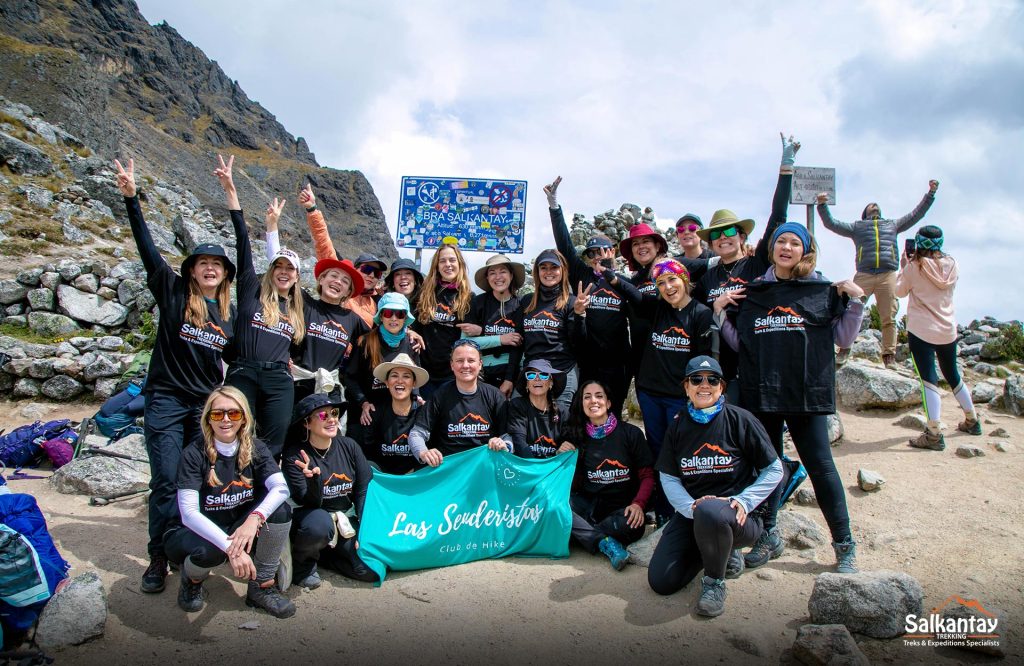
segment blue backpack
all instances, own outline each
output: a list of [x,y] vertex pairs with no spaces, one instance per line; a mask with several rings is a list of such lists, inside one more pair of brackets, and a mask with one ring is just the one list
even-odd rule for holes
[[34,423],[21,426],[6,434],[0,433],[0,462],[15,469],[32,465],[39,462],[44,454],[42,443],[59,435],[69,428],[71,422],[68,418],[44,423],[38,420]]

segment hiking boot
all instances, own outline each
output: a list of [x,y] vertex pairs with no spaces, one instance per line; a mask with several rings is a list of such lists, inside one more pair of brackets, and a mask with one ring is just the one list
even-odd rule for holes
[[736,579],[745,571],[745,564],[743,555],[741,551],[735,548],[731,553],[726,565],[725,576],[726,579]]
[[297,586],[307,588],[311,590],[320,587],[322,583],[322,580],[315,565],[308,575],[300,577],[293,578],[293,583]]
[[849,361],[851,353],[851,349],[847,348],[845,349],[840,349],[836,356],[835,362],[837,366],[843,366]]
[[724,612],[724,602],[727,594],[724,579],[716,579],[706,576],[702,576],[702,592],[697,604],[696,610],[698,614],[707,617],[716,617],[720,615]]
[[755,543],[749,552],[744,555],[744,562],[746,567],[751,568],[756,568],[765,564],[771,559],[778,559],[784,550],[784,545],[779,534],[777,526],[768,530],[764,531]]
[[165,580],[168,574],[168,562],[165,554],[153,554],[149,564],[143,575],[140,587],[141,592],[152,594],[162,592],[165,588]]
[[620,571],[625,567],[628,561],[629,554],[622,544],[612,537],[605,537],[600,541],[599,546],[600,552],[607,556],[615,570]]
[[895,354],[882,354],[882,360],[883,364],[886,369],[895,370],[897,362]]
[[182,575],[177,600],[179,607],[187,613],[197,612],[203,609],[205,593],[204,595],[203,581],[193,582],[187,575]]
[[293,616],[296,611],[295,605],[284,595],[279,590],[276,583],[264,588],[256,581],[249,581],[245,602],[247,606],[261,608],[273,616],[279,618],[287,618]]
[[926,430],[917,438],[909,442],[911,447],[941,451],[945,449],[945,444],[944,437],[941,433],[937,434],[933,434]]
[[966,418],[963,422],[959,423],[957,427],[958,431],[964,432],[976,436],[980,436],[983,434],[980,420],[976,419],[972,420]]
[[856,564],[856,545],[852,538],[848,538],[845,542],[832,542],[837,560],[837,565],[836,569],[837,573],[846,574],[859,573]]

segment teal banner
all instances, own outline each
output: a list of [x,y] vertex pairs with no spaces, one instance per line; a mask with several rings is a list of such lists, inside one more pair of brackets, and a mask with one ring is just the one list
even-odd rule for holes
[[520,458],[509,453],[491,451],[485,446],[445,457],[442,465],[399,476],[375,472],[369,487],[359,531],[359,556],[384,580],[387,570],[413,570],[446,566],[513,555],[559,558],[567,557],[571,523],[569,496],[577,454],[567,453],[543,460]]

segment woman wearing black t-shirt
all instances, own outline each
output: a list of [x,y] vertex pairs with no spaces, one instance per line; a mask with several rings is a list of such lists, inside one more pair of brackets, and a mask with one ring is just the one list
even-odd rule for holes
[[549,458],[559,453],[561,428],[565,425],[568,410],[555,401],[564,389],[566,376],[542,358],[529,363],[523,370],[516,388],[518,395],[509,402],[509,432],[512,438],[515,454],[525,458]]
[[498,388],[508,398],[512,394],[516,370],[511,363],[513,349],[521,344],[521,336],[516,332],[514,317],[520,305],[520,297],[516,294],[525,281],[525,267],[502,254],[490,256],[474,277],[475,284],[484,292],[473,297],[466,322],[458,325],[464,337],[472,338],[480,345],[484,364],[481,374],[482,381]]
[[180,276],[171,269],[160,254],[144,221],[134,177],[134,160],[129,160],[127,170],[117,161],[117,186],[124,198],[130,224],[147,276],[147,284],[159,308],[160,314],[157,336],[145,389],[145,435],[151,473],[149,507],[149,565],[143,575],[140,588],[145,593],[155,593],[163,591],[168,568],[163,539],[170,519],[175,515],[176,479],[183,450],[203,439],[200,416],[210,391],[222,383],[222,356],[231,339],[234,316],[230,295],[230,285],[236,270],[220,245],[200,244],[182,263]]
[[570,500],[572,511],[572,536],[592,553],[600,552],[607,556],[616,571],[625,568],[629,555],[623,546],[638,541],[644,534],[645,511],[654,489],[653,458],[642,431],[631,424],[619,421],[611,411],[611,402],[607,387],[597,380],[589,380],[582,385],[570,408],[567,426],[563,434],[568,443],[563,449],[579,451]]
[[294,512],[291,540],[294,584],[311,589],[319,588],[321,581],[317,568],[318,562],[352,579],[368,582],[378,581],[377,575],[364,564],[357,554],[357,530],[372,472],[360,448],[354,440],[341,434],[340,418],[344,403],[334,402],[324,394],[312,394],[296,404],[294,418],[307,432],[306,441],[287,450],[282,465],[293,501],[298,505]]
[[363,445],[367,458],[382,471],[391,474],[404,474],[422,467],[411,451],[409,435],[415,423],[418,411],[422,407],[414,395],[414,391],[429,381],[429,374],[407,354],[397,354],[374,368],[374,379],[385,386],[390,398],[381,404],[373,411],[371,425],[366,429]]
[[227,561],[236,577],[248,581],[246,605],[262,608],[275,617],[284,618],[294,615],[296,606],[276,587],[275,577],[291,525],[291,509],[285,501],[289,495],[284,477],[265,445],[254,437],[254,421],[245,397],[237,388],[227,386],[213,390],[202,409],[203,445],[188,446],[182,456],[177,481],[177,503],[181,522],[168,531],[165,541],[168,558],[182,569],[177,605],[187,612],[197,612],[203,608],[203,583],[213,568]]
[[675,510],[651,559],[648,575],[650,587],[660,594],[672,594],[686,585],[703,569],[702,593],[696,609],[699,614],[714,617],[724,612],[725,578],[738,577],[743,569],[743,559],[738,549],[753,544],[762,532],[761,516],[751,513],[767,498],[782,479],[782,466],[761,424],[746,410],[726,404],[724,395],[725,383],[719,363],[708,356],[697,356],[686,365],[685,389],[688,399],[686,408],[668,428],[657,464],[664,491]]
[[457,325],[464,322],[469,312],[472,294],[465,261],[456,243],[445,243],[435,253],[420,292],[416,308],[416,319],[412,328],[423,337],[425,346],[421,356],[421,362],[432,378],[423,388],[421,393],[425,399],[453,377],[449,364],[449,354],[453,343],[461,337],[461,331]]

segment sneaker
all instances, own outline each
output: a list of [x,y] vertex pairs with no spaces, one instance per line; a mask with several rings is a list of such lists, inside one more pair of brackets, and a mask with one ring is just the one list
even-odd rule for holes
[[204,595],[203,581],[193,582],[188,576],[182,575],[177,600],[179,607],[187,613],[198,612],[203,608],[204,602]]
[[976,419],[972,420],[966,418],[963,422],[959,423],[957,427],[958,431],[964,432],[976,436],[980,436],[983,434],[980,420]]
[[696,610],[698,614],[707,617],[716,617],[720,615],[724,612],[724,602],[727,594],[724,579],[716,579],[706,576],[702,576],[702,592],[697,604]]
[[153,554],[149,564],[142,577],[140,588],[142,592],[151,594],[162,592],[165,588],[165,580],[168,574],[168,562],[165,554]]
[[743,555],[741,551],[734,548],[727,562],[725,573],[725,579],[738,579],[745,569],[745,563]]
[[846,364],[849,360],[851,355],[851,349],[848,348],[844,349],[840,349],[836,356],[835,362],[837,366],[842,366]]
[[276,583],[264,588],[256,581],[249,581],[245,602],[247,606],[261,608],[273,616],[279,618],[287,618],[293,616],[296,611],[296,607],[277,587]]
[[846,574],[859,573],[856,564],[856,543],[850,538],[843,542],[834,542],[832,543],[837,559],[837,573]]
[[311,590],[316,589],[321,586],[322,580],[315,565],[309,574],[299,578],[294,578],[293,581],[296,586],[307,588]]
[[626,565],[629,558],[629,553],[617,540],[611,537],[604,537],[599,544],[599,550],[608,557],[614,569],[620,572]]
[[749,552],[744,555],[745,566],[749,568],[756,568],[765,564],[771,559],[778,559],[784,550],[784,545],[778,531],[778,527],[774,527],[769,530],[764,531],[755,543]]
[[896,359],[895,354],[882,354],[882,361],[885,368],[890,370],[896,368]]
[[926,430],[917,438],[909,441],[911,447],[941,451],[945,449],[945,444],[944,437],[941,433],[937,434],[933,434]]

